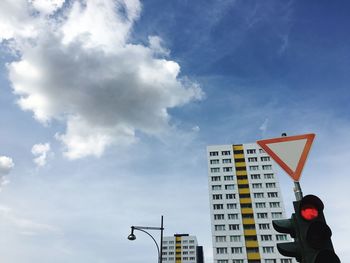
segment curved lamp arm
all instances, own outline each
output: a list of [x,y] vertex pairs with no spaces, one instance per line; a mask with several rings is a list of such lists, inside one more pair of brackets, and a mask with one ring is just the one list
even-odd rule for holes
[[141,231],[145,233],[152,238],[152,239],[156,245],[159,257],[160,255],[161,257],[160,252],[159,246],[155,239],[151,234],[146,231],[142,229],[137,227],[133,227],[133,229],[135,229]]

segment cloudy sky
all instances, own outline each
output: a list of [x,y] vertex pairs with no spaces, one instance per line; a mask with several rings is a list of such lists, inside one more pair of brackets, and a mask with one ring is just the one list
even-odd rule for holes
[[[165,234],[188,233],[196,235],[200,244],[204,246],[207,263],[212,259],[207,182],[206,145],[248,143],[263,138],[279,137],[282,132],[292,135],[314,132],[316,138],[301,180],[303,191],[319,195],[325,203],[325,215],[333,231],[333,244],[343,263],[350,261],[348,243],[350,212],[348,203],[349,179],[346,166],[350,158],[350,93],[349,89],[350,77],[350,4],[345,1],[309,1],[177,0],[173,1],[153,0],[1,0],[0,8],[0,260],[9,263],[43,262],[54,263],[69,263],[156,262],[156,248],[150,239],[140,233],[133,244],[126,239],[132,225],[159,226],[160,216],[164,214]],[[294,198],[292,181],[280,170],[279,177],[288,214]]]

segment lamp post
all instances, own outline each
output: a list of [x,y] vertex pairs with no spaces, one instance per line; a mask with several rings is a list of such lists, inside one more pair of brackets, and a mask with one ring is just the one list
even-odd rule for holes
[[[156,227],[138,226],[131,226],[131,232],[129,236],[128,235],[128,239],[132,241],[136,239],[136,237],[134,233],[135,230],[138,230],[145,233],[152,238],[157,248],[158,256],[158,263],[162,263],[162,252],[163,234],[163,229],[164,231],[163,222],[163,216],[161,216],[161,225],[160,227]],[[158,245],[158,244],[153,236],[148,232],[146,230],[161,230],[160,245]]]

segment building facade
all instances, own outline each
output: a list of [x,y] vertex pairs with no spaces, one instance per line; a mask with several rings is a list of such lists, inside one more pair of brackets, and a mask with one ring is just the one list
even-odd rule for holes
[[285,213],[278,181],[275,174],[272,159],[256,144],[242,144],[238,145],[219,145],[207,147],[210,203],[213,250],[214,263],[294,263],[296,260],[280,256],[275,243],[289,241],[288,235],[277,233],[273,228],[272,223],[273,219],[285,218]]
[[197,240],[195,236],[191,236],[188,234],[176,234],[172,236],[163,237],[162,257],[163,263],[204,263],[203,254],[203,250],[202,246],[198,246]]

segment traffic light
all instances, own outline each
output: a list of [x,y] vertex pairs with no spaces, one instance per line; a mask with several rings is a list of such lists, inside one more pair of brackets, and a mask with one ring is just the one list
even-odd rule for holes
[[280,220],[274,220],[273,225],[276,231],[282,233],[288,233],[294,238],[294,242],[282,243],[277,244],[277,248],[282,255],[296,258],[298,262],[307,263],[340,263],[339,257],[335,254],[331,240],[332,231],[326,223],[323,212],[324,206],[321,200],[317,196],[311,195],[307,195],[300,200],[293,203],[294,205],[295,212],[290,219]]

